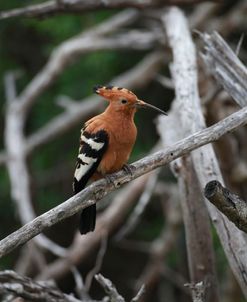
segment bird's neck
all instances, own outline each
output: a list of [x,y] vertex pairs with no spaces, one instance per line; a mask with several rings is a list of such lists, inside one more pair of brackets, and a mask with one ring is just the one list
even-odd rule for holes
[[105,115],[110,117],[114,117],[115,120],[118,119],[127,121],[132,122],[134,121],[134,117],[136,110],[135,108],[127,108],[124,110],[120,110],[116,109],[113,105],[110,104],[106,109],[104,113]]

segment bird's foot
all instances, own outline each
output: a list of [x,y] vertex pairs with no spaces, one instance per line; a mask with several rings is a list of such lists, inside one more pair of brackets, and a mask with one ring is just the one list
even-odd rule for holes
[[133,166],[132,166],[128,164],[124,164],[122,169],[128,174],[130,174],[130,175],[132,179],[133,173]]
[[120,186],[117,182],[116,184],[115,178],[111,175],[105,175],[105,178],[108,184],[113,184],[114,188],[116,189]]

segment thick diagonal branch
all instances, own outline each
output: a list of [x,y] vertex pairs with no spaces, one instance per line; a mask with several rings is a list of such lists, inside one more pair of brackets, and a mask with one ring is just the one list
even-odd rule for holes
[[186,138],[163,150],[146,157],[132,164],[132,175],[121,170],[113,175],[114,183],[108,183],[105,179],[95,182],[79,193],[61,204],[60,205],[41,215],[18,230],[0,241],[0,257],[2,257],[8,253],[9,253],[18,246],[23,244],[44,230],[58,222],[73,215],[82,209],[95,203],[108,193],[114,190],[121,185],[130,181],[161,166],[169,163],[173,160],[186,154],[193,150],[211,142],[218,140],[223,135],[230,132],[247,123],[247,107],[246,107],[212,126],[196,133]]

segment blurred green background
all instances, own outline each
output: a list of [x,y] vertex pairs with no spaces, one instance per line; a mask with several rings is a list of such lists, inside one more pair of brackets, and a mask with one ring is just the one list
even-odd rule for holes
[[[3,79],[6,72],[16,70],[20,71],[21,77],[16,81],[17,93],[21,92],[30,81],[41,69],[47,61],[53,49],[67,39],[101,22],[117,12],[117,10],[90,12],[79,15],[58,15],[42,19],[30,18],[15,18],[1,21],[0,32],[1,43],[0,48],[0,94],[1,98],[0,119],[1,129],[0,136],[1,148],[3,148],[5,100],[4,83]],[[92,93],[92,89],[95,84],[106,84],[114,77],[134,66],[146,55],[147,51],[98,51],[80,57],[75,63],[70,65],[52,86],[44,93],[32,109],[27,121],[25,130],[27,136],[46,124],[52,118],[63,111],[55,102],[58,95],[66,95],[73,99],[79,101]],[[37,214],[43,213],[66,199],[73,194],[71,186],[79,139],[80,129],[84,121],[78,126],[64,135],[42,147],[34,153],[29,163],[32,180],[32,190],[34,205]],[[10,185],[6,170],[3,165],[0,169],[0,218],[1,222],[0,237],[2,238],[19,227],[20,223],[15,212],[15,207],[10,197]],[[130,160],[133,161],[143,156],[148,152],[158,139],[154,122],[156,114],[151,111],[142,111],[137,114],[136,119],[137,127],[140,129],[135,147]],[[147,87],[141,91],[134,91],[141,98],[164,108],[163,97],[164,90],[158,82],[154,81]],[[0,2],[0,9],[4,10],[19,7],[20,3],[18,0]],[[0,269],[8,268],[16,256],[12,254],[0,262]],[[68,229],[67,223],[56,226],[47,232],[52,235],[56,233],[58,229]],[[70,239],[66,240],[63,236],[53,239],[63,244],[67,244],[72,240],[73,226],[70,235]],[[154,223],[153,230],[147,229],[147,236],[153,237],[157,231]],[[37,3],[39,1],[22,1],[21,6]],[[168,104],[173,95],[168,93]],[[162,218],[158,223],[158,229],[162,224]]]
[[[14,18],[0,21],[0,130],[0,150],[4,148],[4,125],[5,103],[4,78],[6,72],[16,70],[20,71],[20,76],[17,82],[17,94],[21,92],[46,63],[53,50],[64,41],[116,14],[119,10],[100,10],[81,14],[56,15],[45,18]],[[92,94],[92,87],[97,84],[107,84],[111,79],[134,66],[146,55],[148,51],[122,51],[99,51],[79,57],[74,63],[70,65],[47,91],[41,95],[29,114],[25,131],[27,136],[34,132],[64,110],[55,103],[58,96],[65,95],[78,102]],[[70,131],[35,151],[29,161],[29,167],[31,178],[32,197],[35,210],[38,215],[50,209],[68,198],[72,195],[72,182],[74,169],[78,148],[80,129],[85,121],[84,120]],[[133,296],[133,280],[139,276],[149,257],[148,253],[123,248],[112,240],[108,244],[108,248],[104,260],[102,271],[107,272],[107,276],[114,281],[120,292],[127,297]],[[0,238],[4,237],[21,226],[10,196],[10,185],[8,175],[4,166],[0,166]],[[139,130],[137,141],[130,159],[131,162],[145,156],[158,140],[154,120],[157,113],[150,111],[140,111],[136,116],[136,123]],[[165,222],[160,201],[154,198],[146,210],[144,217],[130,238],[137,241],[152,242],[160,233]],[[143,89],[134,91],[140,98],[154,104],[162,109],[167,110],[174,96],[173,91],[164,88],[157,80],[153,81]],[[186,253],[185,234],[182,226],[175,247],[166,259],[169,266],[189,280]],[[77,218],[73,217],[54,226],[45,232],[53,240],[63,246],[68,246],[73,239],[73,235],[77,227]],[[157,285],[157,290],[149,301],[161,301],[156,297],[166,290],[167,297],[171,294],[173,301],[191,301],[189,297],[169,283],[169,278],[162,276],[166,281]],[[216,254],[217,270],[220,280],[224,279],[229,272],[227,262],[214,229],[212,227],[214,244]],[[0,10],[6,10],[44,1],[24,1],[13,0],[9,1],[0,1]],[[0,270],[13,268],[20,249],[0,260]],[[71,292],[74,288],[73,278],[69,276],[59,284],[64,291]],[[83,263],[82,271],[88,271],[94,265],[96,252],[91,256],[87,263]],[[160,178],[164,179],[169,182],[176,182],[166,167],[160,174]],[[220,14],[228,13],[236,3],[229,0]],[[232,34],[231,40],[235,45],[239,38],[239,32]],[[168,66],[163,66],[162,73],[169,76]],[[139,21],[138,28],[146,27]],[[53,256],[49,255],[47,261],[53,260]]]

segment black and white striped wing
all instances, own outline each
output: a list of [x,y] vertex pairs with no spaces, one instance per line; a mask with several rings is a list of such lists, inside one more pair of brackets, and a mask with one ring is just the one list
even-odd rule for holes
[[107,148],[109,139],[106,130],[100,130],[95,133],[90,133],[83,129],[82,129],[80,141],[80,145],[79,152],[77,160],[76,169],[74,174],[73,189],[74,193],[77,193],[83,189],[90,178],[94,174]]

